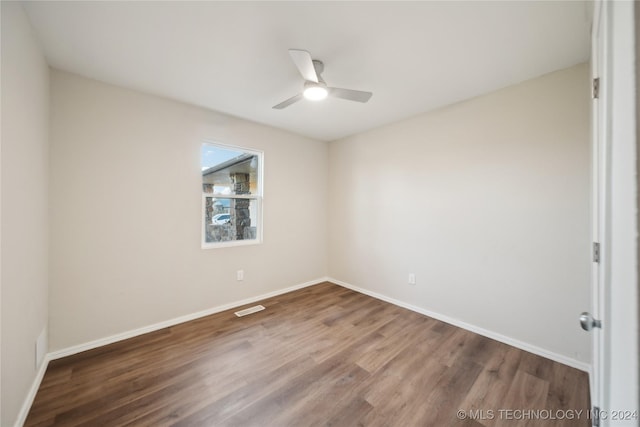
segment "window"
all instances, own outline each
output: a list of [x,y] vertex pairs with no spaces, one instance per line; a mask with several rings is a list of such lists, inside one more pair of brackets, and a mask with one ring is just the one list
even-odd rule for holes
[[210,143],[203,143],[201,153],[203,227],[202,248],[211,248],[260,243],[262,234],[261,213],[262,191],[262,152],[242,148]]

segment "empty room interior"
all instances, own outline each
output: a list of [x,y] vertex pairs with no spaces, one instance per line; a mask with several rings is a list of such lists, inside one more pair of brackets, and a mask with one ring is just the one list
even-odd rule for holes
[[308,2],[181,2],[1,1],[0,426],[639,426],[637,142],[638,8],[632,1]]

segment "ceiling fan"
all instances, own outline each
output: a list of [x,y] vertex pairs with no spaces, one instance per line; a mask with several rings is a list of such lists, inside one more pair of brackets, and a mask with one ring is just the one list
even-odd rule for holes
[[274,109],[283,109],[296,102],[304,98],[315,101],[324,99],[328,96],[365,103],[371,98],[373,93],[348,89],[328,87],[320,75],[324,69],[324,65],[321,61],[312,59],[310,53],[304,50],[289,49],[289,53],[294,63],[305,80],[302,93],[296,95],[272,107]]

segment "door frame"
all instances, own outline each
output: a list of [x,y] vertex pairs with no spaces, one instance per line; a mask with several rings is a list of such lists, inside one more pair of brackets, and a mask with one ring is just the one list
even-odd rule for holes
[[[607,211],[606,207],[607,191],[608,125],[606,100],[607,64],[607,9],[603,4],[603,0],[594,0],[593,7],[591,37],[591,80],[592,84],[598,79],[598,94],[592,93],[591,108],[591,226],[592,243],[599,245],[599,260],[592,259],[591,278],[591,312],[595,319],[602,319],[606,318],[605,307],[605,294],[604,290],[606,281],[605,273],[608,260],[609,251],[606,243]],[[603,385],[605,329],[595,328],[590,332],[592,355],[592,363],[589,377],[591,402],[592,407],[602,407],[603,401]],[[594,92],[596,87],[591,87]],[[592,257],[596,256],[592,251]]]
[[[638,3],[622,1],[595,0],[592,31],[592,75],[599,78],[599,98],[592,103],[592,232],[594,241],[600,242],[600,261],[592,266],[592,314],[602,321],[602,329],[593,329],[591,336],[593,348],[590,382],[592,404],[602,410],[601,426],[637,426],[640,413],[640,362],[639,358],[640,304],[638,286],[638,216],[635,210],[638,205],[637,193],[638,153],[637,136],[638,108],[636,95],[637,77],[634,68],[638,60],[634,44],[638,23],[634,18],[634,10]],[[634,414],[634,419],[616,419],[612,416],[622,411]]]

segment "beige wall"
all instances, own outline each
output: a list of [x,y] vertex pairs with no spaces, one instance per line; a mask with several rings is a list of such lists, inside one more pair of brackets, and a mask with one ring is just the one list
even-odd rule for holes
[[[326,219],[328,155],[327,143],[312,140],[283,131],[179,103],[100,83],[60,71],[52,71],[51,190],[51,236],[50,341],[51,351],[60,349],[295,285],[326,276]],[[264,191],[264,243],[260,245],[201,250],[201,195],[200,146],[205,139],[264,151],[265,174]],[[236,282],[237,269],[244,269],[244,282]]]
[[48,124],[49,86],[48,67],[21,6],[16,3],[2,1],[1,6],[2,89],[1,211],[2,242],[1,247],[1,363],[2,377],[1,392],[2,400],[0,425],[12,426],[36,376],[35,357],[35,341],[47,325],[48,247]]
[[[330,143],[329,273],[333,278],[540,348],[582,362],[590,361],[589,336],[578,328],[577,315],[590,307],[589,74],[586,64],[531,80],[490,94],[345,139]],[[407,285],[408,273],[416,273],[417,285]]]

